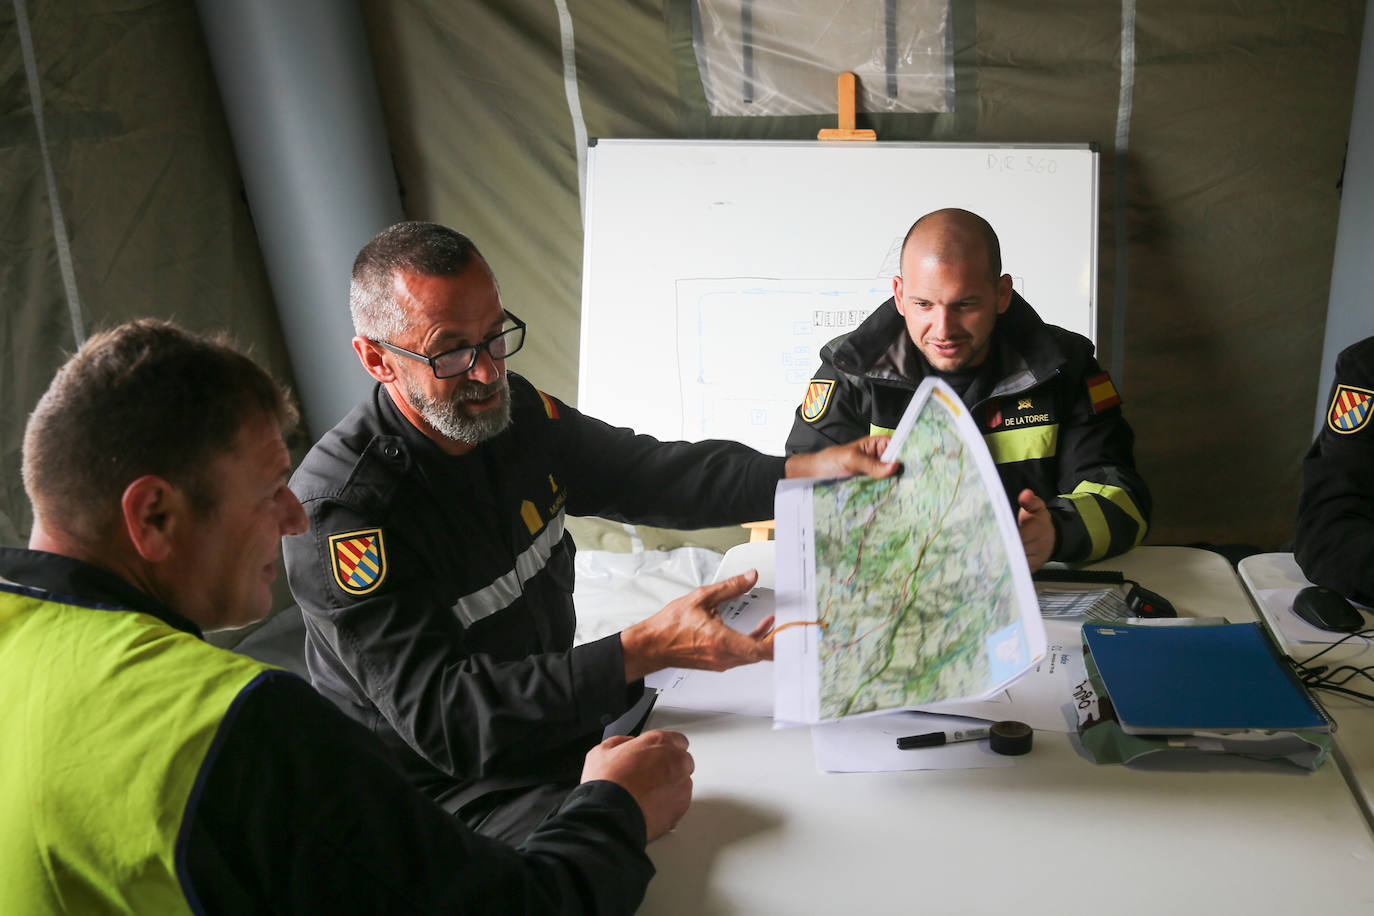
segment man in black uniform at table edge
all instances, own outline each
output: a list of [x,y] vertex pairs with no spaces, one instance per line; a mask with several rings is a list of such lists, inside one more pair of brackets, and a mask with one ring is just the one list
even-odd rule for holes
[[386,229],[361,249],[353,268],[350,296],[356,355],[377,384],[371,393],[311,450],[290,482],[311,520],[311,531],[283,543],[288,576],[307,628],[306,663],[315,688],[382,739],[414,785],[484,834],[518,842],[574,787],[578,762],[606,727],[641,699],[645,674],[670,666],[720,670],[772,657],[771,619],[750,634],[734,632],[717,618],[714,607],[755,585],[755,572],[695,590],[620,633],[574,647],[574,546],[565,515],[594,516],[667,527],[707,527],[772,517],[775,485],[782,476],[890,475],[896,466],[877,461],[887,440],[877,436],[794,459],[766,456],[733,442],[660,442],[587,416],[505,369],[505,359],[523,346],[526,324],[504,306],[494,274],[470,240],[443,225],[409,221]]
[[1303,488],[1299,503],[1294,550],[1296,559],[1308,579],[1363,604],[1374,606],[1374,421],[1374,336],[1351,345],[1339,354],[1327,409],[1321,428],[1303,461]]

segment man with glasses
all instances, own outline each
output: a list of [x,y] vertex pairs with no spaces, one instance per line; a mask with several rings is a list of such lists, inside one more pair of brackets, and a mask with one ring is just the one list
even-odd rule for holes
[[351,292],[355,352],[378,387],[309,452],[290,484],[311,518],[311,531],[284,542],[288,576],[306,621],[306,662],[316,688],[381,737],[414,784],[481,832],[518,842],[575,786],[579,762],[607,726],[642,698],[644,675],[671,665],[719,670],[772,657],[768,623],[748,635],[727,628],[713,610],[755,584],[752,574],[695,590],[621,633],[573,648],[573,540],[564,528],[565,512],[670,527],[707,527],[772,517],[775,483],[785,476],[887,475],[896,468],[877,461],[886,439],[875,437],[790,459],[767,457],[734,442],[664,443],[589,418],[505,370],[504,359],[524,345],[525,325],[503,306],[494,276],[470,240],[449,229],[429,223],[399,223],[363,247],[354,264]]

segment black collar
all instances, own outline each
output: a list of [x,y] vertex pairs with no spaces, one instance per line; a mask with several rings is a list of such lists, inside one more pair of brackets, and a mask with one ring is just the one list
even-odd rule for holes
[[381,422],[386,432],[400,437],[411,450],[442,457],[446,453],[407,418],[395,403],[384,385],[377,383],[374,390],[374,401]]
[[113,573],[80,560],[50,552],[4,547],[0,547],[0,577],[64,602],[80,606],[115,611],[133,611],[149,614],[178,629],[202,639],[202,632],[196,623],[167,607]]

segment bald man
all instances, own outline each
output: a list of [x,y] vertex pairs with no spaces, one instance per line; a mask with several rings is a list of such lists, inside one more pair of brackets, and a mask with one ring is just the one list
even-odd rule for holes
[[893,278],[893,295],[853,331],[826,344],[787,441],[787,455],[810,452],[866,434],[893,432],[921,380],[932,375],[945,380],[961,397],[982,430],[1015,513],[1031,570],[1050,560],[1089,562],[1124,552],[1139,543],[1147,532],[1151,506],[1148,490],[1133,464],[1133,434],[1121,413],[1120,398],[1085,337],[1045,323],[1012,287],[1012,277],[1002,272],[1000,245],[992,227],[980,215],[948,208],[925,215],[913,224],[903,242],[899,275]]

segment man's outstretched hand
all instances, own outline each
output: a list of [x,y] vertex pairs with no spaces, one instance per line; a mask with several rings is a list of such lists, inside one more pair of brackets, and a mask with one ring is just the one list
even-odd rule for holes
[[835,478],[864,475],[880,478],[892,475],[898,468],[897,462],[883,462],[879,459],[887,447],[890,440],[889,436],[875,435],[862,438],[848,444],[832,446],[817,452],[793,455],[787,459],[785,467],[785,478]]
[[757,583],[757,571],[751,570],[720,582],[699,587],[670,603],[651,617],[622,631],[621,640],[627,684],[666,667],[683,667],[717,671],[772,658],[771,615],[749,634],[737,632],[723,622],[715,609],[722,603],[745,593]]

